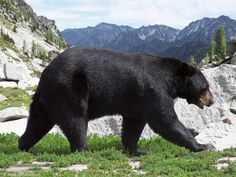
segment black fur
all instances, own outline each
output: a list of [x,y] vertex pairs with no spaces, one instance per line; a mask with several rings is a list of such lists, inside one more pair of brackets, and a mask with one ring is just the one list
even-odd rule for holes
[[55,124],[59,125],[65,135],[70,143],[71,151],[82,151],[87,149],[86,137],[88,121],[106,115],[110,115],[119,114],[123,116],[122,141],[125,148],[133,155],[138,155],[141,153],[136,146],[146,122],[156,132],[168,140],[178,145],[186,147],[193,151],[200,151],[206,149],[207,145],[202,145],[198,143],[190,132],[178,119],[174,109],[174,98],[179,97],[191,100],[200,95],[200,91],[208,86],[206,79],[200,71],[193,67],[176,59],[168,58],[162,58],[150,55],[128,54],[106,49],[100,49],[90,48],[80,49],[72,48],[61,54],[50,63],[43,72],[37,89],[30,108],[30,115],[25,133],[22,136],[19,141],[19,148],[26,151],[39,141]]

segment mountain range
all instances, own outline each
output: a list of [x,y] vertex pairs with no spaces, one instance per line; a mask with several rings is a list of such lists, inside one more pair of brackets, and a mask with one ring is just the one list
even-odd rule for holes
[[67,29],[61,32],[62,35],[69,46],[86,47],[91,46],[93,47],[110,48],[128,52],[141,53],[146,53],[169,56],[179,58],[183,60],[188,61],[191,55],[192,55],[200,62],[208,50],[209,45],[219,27],[224,26],[227,41],[236,40],[236,21],[227,16],[222,16],[215,18],[205,18],[191,22],[188,26],[181,30],[163,25],[143,26],[136,29],[129,26],[119,26],[114,24],[102,23],[99,24],[94,27],[81,28],[77,29]]

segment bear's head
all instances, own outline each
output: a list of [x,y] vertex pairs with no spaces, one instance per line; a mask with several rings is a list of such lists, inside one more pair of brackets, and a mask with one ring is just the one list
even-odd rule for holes
[[203,109],[205,105],[206,106],[210,107],[213,103],[213,98],[211,92],[209,88],[209,84],[202,72],[196,68],[191,65],[184,63],[183,62],[181,70],[181,74],[184,80],[184,85],[182,90],[183,98],[185,98],[189,104],[194,104],[198,106],[199,108]]

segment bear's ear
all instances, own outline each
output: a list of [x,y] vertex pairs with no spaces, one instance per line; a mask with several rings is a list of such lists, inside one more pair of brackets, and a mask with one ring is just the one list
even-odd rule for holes
[[190,76],[194,75],[195,71],[194,67],[184,62],[181,67],[179,71],[179,74],[183,76]]

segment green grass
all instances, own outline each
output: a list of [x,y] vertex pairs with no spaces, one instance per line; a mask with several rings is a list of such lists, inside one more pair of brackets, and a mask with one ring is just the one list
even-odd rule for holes
[[[185,149],[172,144],[159,137],[148,140],[141,140],[139,143],[140,148],[148,153],[147,155],[139,157],[131,157],[125,152],[123,152],[120,137],[116,136],[111,136],[103,138],[96,136],[88,136],[88,142],[89,150],[81,153],[70,153],[69,143],[66,139],[58,135],[47,135],[32,148],[29,153],[20,152],[17,147],[19,137],[14,134],[0,135],[0,177],[12,177],[16,176],[29,177],[35,177],[39,176],[46,177],[55,177],[53,176],[66,177],[82,176],[89,177],[103,177],[118,176],[122,177],[127,176],[142,176],[132,171],[131,167],[128,163],[129,160],[136,160],[141,162],[140,169],[146,172],[145,176],[163,176],[161,177],[170,176],[189,177],[202,176],[206,177],[227,176],[236,176],[236,165],[230,162],[228,167],[222,170],[216,170],[214,166],[219,158],[227,156],[236,156],[236,149],[229,149],[222,152],[206,152],[192,153]],[[28,108],[31,101],[30,97],[25,90],[8,88],[0,88],[0,93],[9,99],[0,103],[0,110],[8,107],[19,106],[24,106]],[[22,173],[17,173],[7,172],[6,169],[11,166],[21,162],[26,166],[31,166],[33,161],[44,161],[53,162],[49,170],[42,170],[39,166],[35,166],[30,172]],[[59,169],[73,164],[84,164],[88,165],[88,169],[78,173],[69,170],[63,171]]]
[[16,88],[4,88],[0,87],[0,93],[9,99],[6,100],[1,102],[0,103],[0,110],[10,107],[26,107],[28,109],[31,101],[31,97],[29,96],[25,90],[23,90]]
[[[129,159],[141,161],[140,169],[146,172],[145,176],[178,176],[182,177],[195,176],[206,176],[210,177],[221,176],[236,176],[236,167],[234,163],[229,163],[229,166],[223,170],[217,170],[213,166],[220,157],[229,156],[236,156],[236,149],[230,149],[223,152],[206,152],[192,153],[185,149],[174,145],[159,137],[148,140],[141,140],[139,144],[142,150],[146,151],[147,155],[139,157],[130,157],[127,153],[123,152],[122,146],[120,141],[120,137],[116,136],[111,136],[103,138],[96,136],[89,136],[88,139],[89,150],[85,152],[70,153],[69,149],[69,145],[66,139],[59,135],[47,135],[27,153],[21,152],[17,149],[18,136],[11,134],[6,135],[0,135],[0,177],[9,176],[35,176],[51,177],[58,176],[64,177],[83,176],[89,176],[93,177],[100,176],[118,176],[122,177],[127,176],[142,176],[132,171],[132,170],[128,163]],[[53,162],[53,164],[49,170],[42,170],[41,168],[36,166],[32,171],[25,173],[17,173],[7,172],[6,169],[20,161],[26,165],[30,165],[34,160]],[[60,171],[60,167],[65,167],[72,164],[88,164],[88,169],[81,172],[67,171]]]

